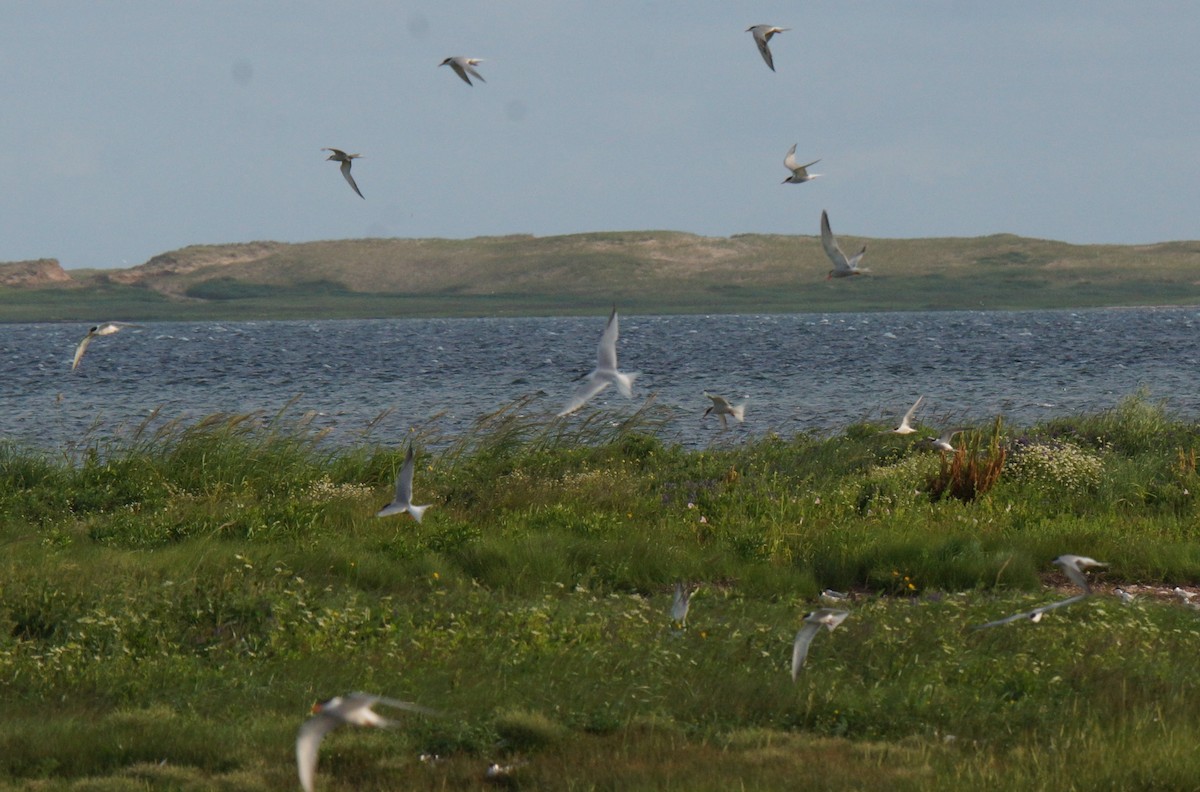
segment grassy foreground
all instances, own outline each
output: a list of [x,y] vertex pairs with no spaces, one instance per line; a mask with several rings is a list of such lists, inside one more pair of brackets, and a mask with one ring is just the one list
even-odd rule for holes
[[[404,448],[328,449],[299,421],[223,417],[141,433],[117,446],[98,443],[80,460],[0,445],[0,674],[7,704],[0,722],[0,788],[46,790],[257,790],[298,788],[292,742],[313,701],[353,690],[377,692],[443,710],[441,719],[400,713],[397,730],[341,729],[322,745],[318,789],[731,790],[1200,789],[1200,613],[1145,590],[1128,606],[1109,593],[1115,585],[1192,585],[1200,581],[1199,426],[1179,421],[1138,397],[1110,412],[1023,428],[983,427],[964,438],[970,451],[944,457],[872,426],[852,426],[838,437],[769,438],[741,445],[715,433],[711,448],[689,452],[654,439],[654,411],[551,422],[517,404],[481,420],[469,436],[444,444],[414,432],[419,455],[415,500],[434,504],[423,521],[372,516],[388,499]],[[1111,562],[1094,597],[1043,618],[978,632],[970,627],[1065,595],[1049,561],[1067,551]],[[789,675],[792,636],[824,587],[855,592],[851,616],[836,632],[820,632],[796,684]],[[672,629],[667,613],[674,580],[699,581],[686,630]],[[484,778],[492,761],[515,767],[505,779]]]

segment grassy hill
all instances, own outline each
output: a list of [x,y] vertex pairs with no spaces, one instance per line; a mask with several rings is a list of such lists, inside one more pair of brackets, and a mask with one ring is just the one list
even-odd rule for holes
[[1002,309],[1200,303],[1200,242],[1170,242],[1144,246],[1076,245],[1002,234],[976,238],[894,239],[840,238],[844,249],[867,244],[870,275],[835,282],[824,280],[830,266],[816,237],[749,234],[719,239],[665,231],[590,233],[541,238],[525,235],[468,239],[363,239],[290,244],[270,242],[186,247],[129,269],[75,271],[70,281],[45,285],[0,287],[0,321],[26,321],[112,317],[128,319],[233,319],[587,313],[616,302],[628,313],[706,313],[877,310]]

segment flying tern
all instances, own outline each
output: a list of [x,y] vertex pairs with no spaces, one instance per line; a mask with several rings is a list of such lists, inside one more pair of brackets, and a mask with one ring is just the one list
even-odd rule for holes
[[805,663],[810,645],[818,631],[823,626],[832,631],[838,626],[850,615],[850,611],[827,608],[822,608],[804,615],[803,624],[794,639],[791,673],[794,682],[797,678],[798,674]]
[[937,437],[928,437],[924,441],[935,450],[950,452],[955,452],[956,450],[951,442],[954,435],[966,430],[959,428],[945,430]]
[[792,183],[799,184],[817,178],[823,174],[812,174],[808,173],[807,168],[819,162],[819,159],[803,165],[799,165],[794,155],[798,145],[793,144],[785,157],[784,164],[793,173],[789,177],[782,182],[783,184]]
[[91,327],[84,338],[78,344],[73,358],[72,371],[77,368],[92,339],[97,336],[107,336],[118,332],[127,327],[140,327],[140,325],[122,322],[106,322]]
[[414,466],[414,448],[410,445],[407,451],[404,463],[397,478],[394,499],[377,513],[377,518],[407,512],[419,523],[425,510],[430,506],[428,505],[412,505],[412,485]]
[[916,411],[922,402],[924,397],[921,395],[908,410],[897,427],[887,432],[898,434],[909,434],[914,433],[918,430],[912,427],[911,423]]
[[1068,554],[1064,554],[1053,560],[1053,564],[1060,566],[1070,581],[1084,590],[1085,594],[1091,594],[1092,590],[1085,574],[1085,569],[1106,567],[1108,564],[1086,557]]
[[355,692],[314,704],[312,710],[313,716],[302,725],[298,733],[296,744],[296,758],[300,782],[305,792],[313,792],[319,747],[326,734],[344,724],[348,724],[366,727],[390,727],[396,723],[384,718],[370,708],[376,704],[427,714],[436,715],[440,713],[413,703],[401,701],[361,692]]
[[775,71],[772,55],[768,45],[769,40],[776,34],[790,30],[789,28],[784,28],[768,25],[756,25],[747,28],[746,32],[751,32],[761,55],[763,59],[771,70]]
[[859,266],[866,252],[865,244],[859,252],[848,258],[842,251],[832,233],[829,223],[827,212],[823,210],[821,218],[821,241],[827,256],[834,265],[834,269],[830,270],[827,279],[847,277],[862,274],[871,270]]
[[705,396],[713,402],[711,406],[706,409],[702,417],[702,419],[711,413],[717,415],[720,419],[723,429],[727,429],[727,415],[733,416],[737,422],[742,423],[744,419],[745,402],[737,405],[732,404],[722,396],[710,394],[705,391]]
[[1024,619],[1036,623],[1040,621],[1046,612],[1075,603],[1087,597],[1087,593],[1083,593],[1030,610],[1016,614],[975,627],[975,629],[983,629],[1005,624]]
[[557,416],[561,417],[567,415],[578,409],[610,385],[615,384],[619,392],[628,399],[632,397],[631,387],[638,373],[623,373],[618,370],[616,347],[619,332],[618,327],[618,314],[614,306],[598,345],[596,368],[586,376],[586,382],[576,391],[571,400]]
[[487,82],[477,71],[474,66],[482,62],[482,59],[459,56],[446,58],[439,66],[449,65],[456,74],[465,82],[469,85],[474,86],[469,76],[473,76],[483,82]]
[[345,179],[359,197],[365,199],[351,174],[352,160],[356,158],[361,158],[362,154],[348,154],[341,150],[334,148],[322,148],[322,151],[328,151],[332,154],[325,161],[336,161],[341,163],[340,170]]

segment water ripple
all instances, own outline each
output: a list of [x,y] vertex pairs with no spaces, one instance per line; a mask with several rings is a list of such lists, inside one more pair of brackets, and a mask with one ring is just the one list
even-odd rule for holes
[[[719,424],[698,420],[707,403],[703,390],[751,400],[743,433],[830,431],[860,420],[895,420],[919,393],[927,396],[920,418],[931,424],[984,421],[999,413],[1018,423],[1107,408],[1143,386],[1184,418],[1200,413],[1200,397],[1195,386],[1197,310],[1193,308],[1068,311],[686,316],[623,316],[619,352],[622,370],[641,372],[634,394],[657,393],[657,403],[672,411],[671,435],[690,445],[710,443]],[[358,320],[281,322],[152,323],[93,341],[78,371],[69,370],[74,347],[86,331],[84,324],[6,324],[0,351],[6,374],[0,400],[0,435],[52,449],[67,446],[86,433],[117,434],[159,409],[162,419],[192,419],[218,412],[276,412],[294,398],[296,414],[313,411],[315,425],[331,428],[334,441],[352,442],[385,410],[372,438],[386,443],[435,418],[443,433],[462,431],[479,415],[531,394],[550,415],[568,400],[578,377],[591,369],[605,316],[579,318]],[[594,404],[629,412],[638,404],[606,391]]]

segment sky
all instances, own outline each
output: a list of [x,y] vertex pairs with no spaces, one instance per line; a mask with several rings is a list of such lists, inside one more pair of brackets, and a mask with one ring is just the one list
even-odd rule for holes
[[[822,208],[839,235],[893,238],[978,236],[1004,232],[1076,243],[1137,244],[1200,237],[1200,2],[1133,1],[817,0],[782,2],[571,0],[200,2],[6,0],[0,38],[0,261],[53,257],[68,268],[132,266],[180,246],[267,240],[290,242],[368,237],[468,237],[527,233],[540,236],[609,230],[678,230],[716,237],[742,233],[817,234]],[[784,185],[783,157],[792,143],[821,177],[804,185]],[[771,40],[777,72],[769,71],[745,28],[759,23],[791,28]],[[485,83],[469,87],[439,62],[456,54],[480,58]],[[321,147],[363,153],[352,169],[365,201],[353,193]]]

